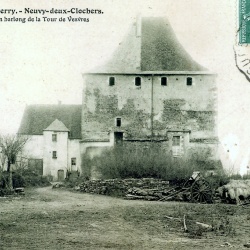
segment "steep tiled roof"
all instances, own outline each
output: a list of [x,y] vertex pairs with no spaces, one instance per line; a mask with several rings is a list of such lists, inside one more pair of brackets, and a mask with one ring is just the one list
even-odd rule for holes
[[207,69],[195,62],[182,46],[177,39],[174,32],[166,18],[153,17],[151,18],[142,18],[141,23],[141,30],[140,35],[136,35],[137,28],[136,24],[133,25],[130,31],[123,41],[106,64],[93,70],[88,73],[134,73],[160,71],[166,72],[167,71],[191,71],[195,72],[200,71],[207,71]]
[[145,18],[142,22],[141,52],[141,71],[165,71],[163,70],[171,71],[202,71],[206,70],[202,66],[195,62],[182,46],[177,39],[174,32],[166,19],[158,18]]
[[18,132],[19,134],[32,135],[42,135],[44,130],[54,121],[57,119],[63,123],[70,132],[69,137],[73,139],[81,139],[81,115],[82,105],[29,105],[25,109],[21,123]]
[[69,132],[69,130],[62,122],[57,119],[55,120],[45,129],[43,130],[48,131],[58,131],[65,132]]

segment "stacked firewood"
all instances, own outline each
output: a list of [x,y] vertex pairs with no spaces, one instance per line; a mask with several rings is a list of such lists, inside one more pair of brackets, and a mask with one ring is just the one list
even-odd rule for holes
[[158,200],[162,198],[162,191],[157,188],[151,189],[145,189],[134,187],[129,189],[125,197],[127,199],[133,200],[135,199],[152,200]]
[[[137,199],[144,200],[158,200],[162,201],[169,200],[183,200],[183,197],[180,195],[179,197],[178,195],[178,191],[174,188],[167,186],[167,187],[147,188],[140,188],[134,187],[129,189],[125,197],[127,199],[133,200]],[[173,194],[177,193],[176,195]]]
[[126,184],[123,183],[123,180],[113,179],[109,179],[111,180],[96,180],[86,181],[80,185],[80,191],[83,192],[97,194],[108,195],[112,195],[113,192],[121,193],[125,193],[127,188],[126,189]]
[[82,192],[100,194],[104,195],[108,195],[121,196],[127,199],[137,199],[154,200],[158,200],[168,193],[168,190],[172,188],[169,187],[169,183],[170,182],[151,178],[145,178],[141,179],[122,179],[96,180],[86,181],[79,186],[79,190]]

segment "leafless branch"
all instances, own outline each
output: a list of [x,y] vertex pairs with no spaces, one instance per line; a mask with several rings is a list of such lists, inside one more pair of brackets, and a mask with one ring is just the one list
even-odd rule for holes
[[[30,138],[26,136],[16,135],[0,135],[0,147],[1,157],[3,161],[8,161],[8,165],[12,163],[15,163],[15,160],[17,155],[23,148],[26,143],[29,139]],[[4,163],[5,162],[1,163],[4,164]]]

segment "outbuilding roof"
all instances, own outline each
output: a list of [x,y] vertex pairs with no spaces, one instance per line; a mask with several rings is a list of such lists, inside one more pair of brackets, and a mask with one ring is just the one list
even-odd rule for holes
[[18,131],[19,134],[32,135],[42,135],[44,130],[48,130],[53,123],[56,119],[62,122],[65,128],[69,131],[69,138],[74,139],[81,139],[81,117],[82,105],[66,105],[62,104],[60,105],[31,105],[27,106],[24,112],[22,119],[21,124]]
[[204,73],[208,70],[194,61],[179,42],[171,26],[166,18],[156,17],[143,17],[140,24],[136,23],[133,25],[130,31],[123,41],[106,64],[91,71],[90,74],[97,73],[110,74],[115,73],[142,73],[146,71],[151,72],[170,72],[168,71],[177,72],[181,71],[184,72],[200,72]]

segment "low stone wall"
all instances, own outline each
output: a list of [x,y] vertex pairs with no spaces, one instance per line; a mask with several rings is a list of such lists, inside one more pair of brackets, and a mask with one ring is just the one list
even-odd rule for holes
[[152,194],[157,193],[161,190],[163,191],[170,188],[169,185],[169,181],[165,181],[151,178],[144,178],[142,179],[118,179],[100,180],[96,180],[86,181],[79,186],[80,191],[82,192],[98,194],[115,196],[124,197],[129,194],[135,194],[139,196],[148,196],[148,193]]

